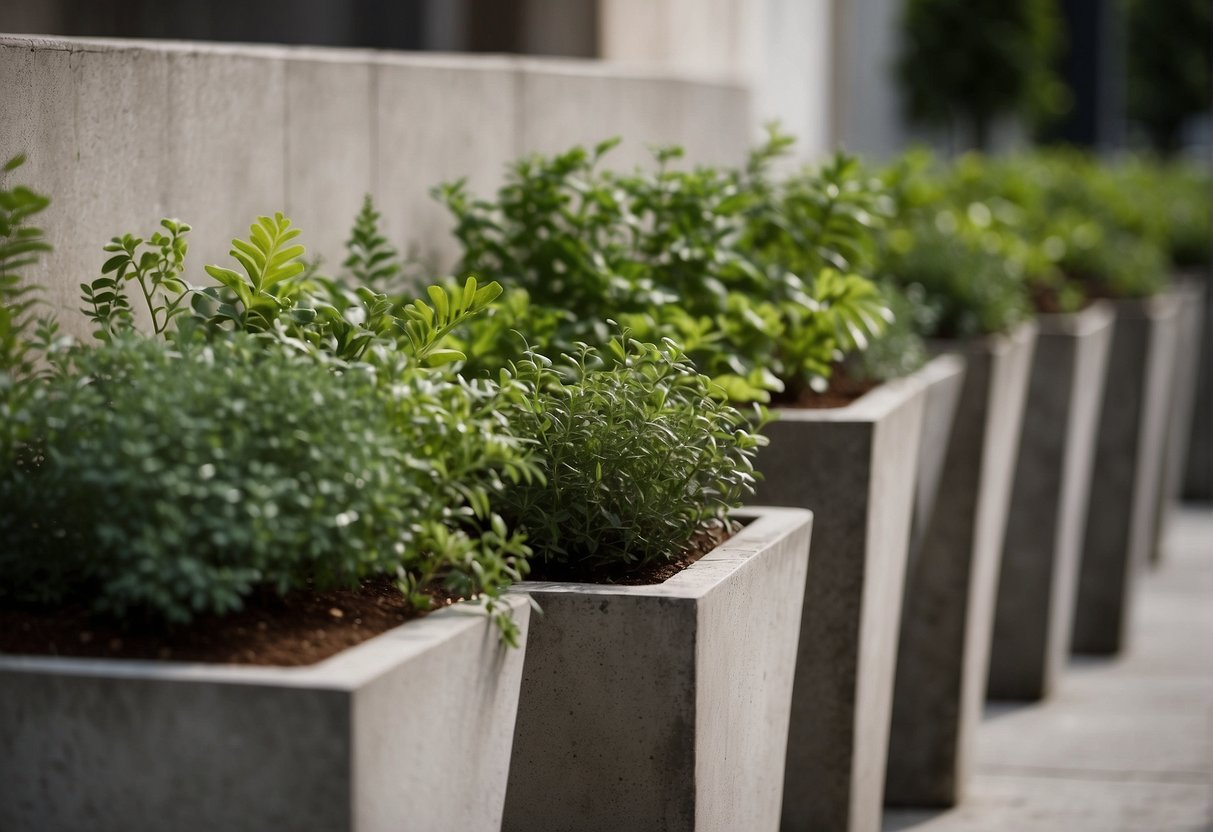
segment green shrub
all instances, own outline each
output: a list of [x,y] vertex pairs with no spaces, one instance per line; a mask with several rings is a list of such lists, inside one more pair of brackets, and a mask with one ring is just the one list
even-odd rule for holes
[[611,339],[605,356],[586,346],[555,364],[533,351],[506,373],[521,384],[503,412],[516,436],[533,444],[546,476],[504,491],[499,498],[505,515],[525,531],[536,558],[580,573],[600,567],[628,567],[674,559],[706,520],[725,517],[753,487],[752,455],[763,440],[752,432],[746,415],[714,398],[709,379],[697,373],[680,350],[670,342],[658,345]]
[[[184,275],[189,225],[166,219],[148,241],[129,234],[113,238],[101,277],[80,287],[100,345],[71,350],[54,374],[23,386],[23,397],[5,396],[6,417],[0,449],[0,596],[31,602],[85,601],[101,612],[184,623],[198,614],[234,611],[258,587],[283,592],[351,585],[366,576],[392,575],[417,607],[426,608],[435,581],[460,598],[484,594],[506,637],[514,638],[514,624],[493,600],[526,570],[524,541],[493,512],[492,498],[509,484],[542,476],[527,447],[509,434],[498,412],[502,391],[489,381],[467,382],[442,366],[463,357],[443,342],[457,325],[484,310],[501,291],[495,284],[429,289],[428,304],[320,278],[304,269],[292,223],[280,214],[254,222],[249,239],[232,241],[240,271],[209,265],[220,286],[188,290]],[[354,236],[363,256],[355,268],[385,278],[374,235]],[[129,287],[137,285],[153,321],[150,339],[135,332]]]
[[1069,107],[1069,93],[1052,65],[1063,39],[1062,20],[1055,0],[906,0],[902,24],[903,44],[897,67],[910,117],[927,123],[965,129],[973,147],[985,149],[992,121],[1001,114],[1018,114],[1040,123],[1058,115]]
[[23,435],[0,450],[0,596],[35,602],[85,601],[97,610],[118,615],[147,614],[172,622],[186,622],[199,614],[232,612],[259,586],[278,591],[349,586],[370,575],[395,575],[419,604],[426,603],[416,591],[435,578],[459,595],[496,594],[522,571],[523,541],[490,515],[489,497],[504,488],[503,478],[526,479],[531,465],[524,450],[502,428],[491,386],[459,384],[420,370],[384,382],[368,369],[336,372],[314,360],[238,336],[177,349],[162,342],[123,336],[104,347],[78,352],[71,372],[43,384],[23,408]]
[[924,337],[958,338],[1006,331],[1031,314],[1022,258],[1013,253],[1019,237],[997,215],[987,202],[959,197],[947,174],[925,157],[908,155],[885,174],[897,200],[896,218],[883,238],[882,269],[888,281],[904,288],[916,329]]
[[854,271],[866,258],[882,195],[868,191],[874,183],[861,177],[854,161],[843,157],[783,184],[769,177],[770,162],[786,148],[787,139],[774,132],[744,170],[677,169],[678,148],[657,151],[655,169],[622,174],[601,171],[598,162],[615,144],[607,141],[589,152],[580,147],[550,158],[531,157],[518,162],[495,201],[474,200],[459,181],[436,192],[454,214],[463,257],[458,270],[501,280],[516,298],[509,308],[478,322],[465,349],[472,358],[468,372],[491,370],[522,354],[522,342],[510,333],[521,309],[542,321],[533,343],[552,352],[572,352],[579,341],[603,348],[613,335],[607,320],[621,321],[642,341],[674,336],[699,368],[737,401],[767,401],[771,391],[822,385],[843,354],[862,348],[885,324],[887,312],[874,285]]

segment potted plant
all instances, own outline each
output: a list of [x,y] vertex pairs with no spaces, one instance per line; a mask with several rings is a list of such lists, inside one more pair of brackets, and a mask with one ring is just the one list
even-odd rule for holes
[[[115,238],[102,277],[84,288],[101,345],[63,348],[45,323],[36,337],[20,284],[9,280],[43,239],[28,221],[41,204],[22,187],[0,192],[4,365],[0,367],[0,603],[0,778],[0,827],[13,830],[57,828],[292,829],[499,828],[523,655],[529,617],[525,596],[502,596],[505,585],[522,574],[525,545],[488,507],[493,494],[537,471],[527,452],[494,415],[498,391],[433,369],[443,328],[484,308],[495,289],[438,292],[394,315],[369,291],[358,314],[341,314],[312,293],[288,219],[263,217],[233,251],[247,273],[211,267],[226,289],[187,291],[182,274],[188,226],[169,220],[149,241]],[[148,322],[163,338],[135,334],[126,289],[137,285],[148,300]],[[32,362],[31,342],[48,348]],[[190,312],[186,297],[209,301]]]
[[1045,188],[1044,206],[1049,215],[1071,219],[1078,227],[1068,240],[1061,266],[1093,296],[1106,298],[1116,315],[1098,435],[1077,592],[1071,649],[1086,653],[1115,653],[1121,649],[1126,635],[1136,574],[1147,560],[1155,534],[1162,487],[1168,414],[1173,407],[1173,371],[1178,341],[1179,296],[1166,289],[1165,263],[1159,245],[1165,234],[1158,224],[1162,217],[1146,208],[1148,194],[1125,184],[1094,161],[1076,154],[1058,154],[1040,160]]
[[782,777],[811,520],[807,511],[771,509],[734,510],[753,481],[750,459],[761,439],[749,432],[747,417],[715,396],[713,387],[671,342],[656,345],[618,339],[600,355],[587,346],[554,364],[533,352],[506,371],[526,389],[502,411],[516,435],[533,441],[546,476],[507,490],[502,511],[525,532],[534,551],[532,577],[513,588],[534,598],[544,613],[532,622],[515,733],[503,829],[654,829],[777,828]]
[[1004,255],[988,246],[985,212],[949,206],[938,182],[911,158],[888,175],[899,201],[898,220],[885,236],[884,272],[915,295],[919,330],[936,350],[959,352],[966,357],[965,379],[938,489],[934,512],[916,539],[905,586],[884,800],[893,805],[952,805],[962,791],[967,753],[983,702],[999,560],[1036,330],[1029,319],[1027,292]]
[[1184,496],[1207,496],[1213,458],[1209,452],[1208,423],[1213,422],[1213,413],[1210,409],[1208,367],[1200,358],[1209,355],[1210,334],[1207,330],[1208,288],[1213,260],[1211,252],[1210,181],[1208,171],[1183,161],[1155,162],[1145,159],[1128,159],[1117,165],[1113,172],[1144,206],[1144,213],[1159,220],[1157,229],[1172,276],[1170,292],[1178,297],[1180,309],[1178,342],[1173,369],[1173,404],[1169,412],[1163,477],[1152,558],[1155,563],[1161,558],[1163,538],[1170,509]]
[[1072,264],[1084,248],[1089,218],[1072,212],[1052,211],[1045,205],[1050,169],[1039,157],[1020,156],[998,161],[971,154],[958,162],[946,177],[950,200],[957,205],[988,206],[988,227],[996,231],[1004,254],[1026,282],[1039,327],[1004,539],[986,693],[995,699],[1040,699],[1053,688],[1069,655],[1070,632],[1095,443],[1097,414],[1101,403],[1113,321],[1112,308],[1095,298],[1074,274]]
[[[780,418],[763,428],[772,445],[759,453],[757,503],[813,508],[819,555],[809,561],[784,792],[783,821],[815,812],[831,828],[848,822],[853,780],[868,818],[880,814],[880,788],[867,774],[884,768],[881,702],[888,703],[893,667],[875,648],[861,647],[859,613],[867,618],[864,640],[894,641],[922,411],[922,378],[892,380],[856,402],[857,409],[811,410],[814,403],[846,404],[877,381],[858,379],[830,390],[828,379],[847,356],[856,356],[887,323],[888,306],[876,285],[862,276],[887,198],[851,159],[840,155],[818,170],[779,181],[770,174],[773,162],[791,141],[775,131],[742,169],[677,168],[678,150],[659,150],[655,169],[623,174],[598,171],[597,161],[612,145],[519,162],[496,201],[473,200],[458,182],[438,192],[453,211],[464,256],[459,268],[498,278],[507,288],[507,300],[481,325],[482,337],[461,344],[474,363],[482,354],[489,369],[500,364],[503,337],[519,321],[539,321],[540,343],[566,350],[576,339],[603,345],[602,318],[623,321],[641,340],[673,336],[720,393],[737,402],[775,403]],[[883,474],[867,480],[875,454]],[[850,502],[834,497],[845,479]],[[868,517],[880,530],[866,539]],[[880,422],[878,442],[869,440]]]

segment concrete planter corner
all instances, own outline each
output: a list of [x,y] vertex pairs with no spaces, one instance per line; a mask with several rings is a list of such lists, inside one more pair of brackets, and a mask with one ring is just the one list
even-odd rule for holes
[[968,365],[932,514],[921,534],[906,581],[896,665],[896,678],[884,797],[890,805],[951,806],[962,792],[972,738],[983,705],[999,563],[1037,327],[1029,321],[1007,334],[936,345],[965,355]]
[[782,829],[878,830],[903,580],[913,507],[917,461],[924,411],[924,379],[917,374],[880,385],[844,407],[825,409],[780,408],[779,419],[765,428],[771,444],[758,455],[757,467],[763,476],[755,498],[760,503],[811,508],[815,514],[814,547],[806,581],[783,788]]
[[1114,319],[1111,306],[1100,301],[1075,314],[1043,315],[1033,361],[1001,564],[987,688],[989,698],[1028,700],[1041,699],[1051,692],[1068,658],[1078,570],[1091,481],[1099,410],[1101,405]]
[[[464,602],[409,622],[311,666],[283,668],[119,660],[0,656],[0,828],[10,832],[66,830],[259,832],[263,830],[381,832],[405,829],[497,830],[500,826],[524,649],[509,649],[480,607]],[[524,596],[508,598],[525,645],[530,609]]]
[[1071,647],[1076,653],[1115,654],[1122,650],[1127,639],[1135,578],[1148,561],[1154,542],[1163,486],[1167,429],[1173,407],[1174,361],[1179,342],[1182,295],[1173,290],[1148,299],[1112,301],[1116,314],[1101,412],[1079,578]]
[[524,670],[503,830],[665,830],[669,832],[777,828],[796,646],[813,516],[805,511],[756,508],[745,511],[752,519],[740,532],[662,584],[636,586],[523,581],[516,589],[535,597],[543,611],[532,623]]

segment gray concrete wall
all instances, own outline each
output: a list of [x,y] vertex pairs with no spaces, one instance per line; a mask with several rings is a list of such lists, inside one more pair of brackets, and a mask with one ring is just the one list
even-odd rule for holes
[[194,225],[187,277],[198,283],[210,282],[201,269],[205,263],[226,262],[231,237],[244,234],[257,215],[282,210],[297,221],[310,256],[320,254],[333,269],[344,257],[342,245],[364,193],[375,195],[391,241],[441,268],[450,268],[455,250],[446,211],[429,196],[430,187],[466,175],[474,192],[487,194],[502,181],[507,163],[526,152],[557,150],[619,134],[627,138],[612,162],[629,166],[647,157],[646,145],[677,143],[688,147],[688,163],[734,163],[744,159],[751,133],[749,92],[739,83],[693,76],[671,70],[637,71],[584,61],[170,42],[61,39],[0,35],[0,156],[26,152],[28,160],[15,179],[51,196],[54,203],[40,218],[56,251],[28,276],[47,287],[46,298],[68,332],[87,338],[85,320],[77,314],[78,284],[97,277],[108,238],[126,231],[148,237],[162,216],[175,216]]
[[794,160],[801,162],[814,159],[831,148],[831,80],[833,0],[599,0],[598,55],[609,61],[636,67],[667,67],[686,71],[720,73],[743,80],[753,90],[753,116],[746,128],[758,136],[758,125],[777,119],[785,130],[798,137]]

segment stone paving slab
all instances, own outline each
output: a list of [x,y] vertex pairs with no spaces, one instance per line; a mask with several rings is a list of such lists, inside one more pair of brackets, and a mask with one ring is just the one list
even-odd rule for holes
[[1138,587],[1137,610],[1127,652],[1117,659],[1079,658],[1070,662],[1055,696],[1040,704],[990,703],[978,732],[975,772],[961,806],[949,811],[886,811],[884,832],[1211,832],[1213,828],[1213,510],[1186,509],[1175,514],[1167,538],[1167,558],[1160,570],[1146,574]]

